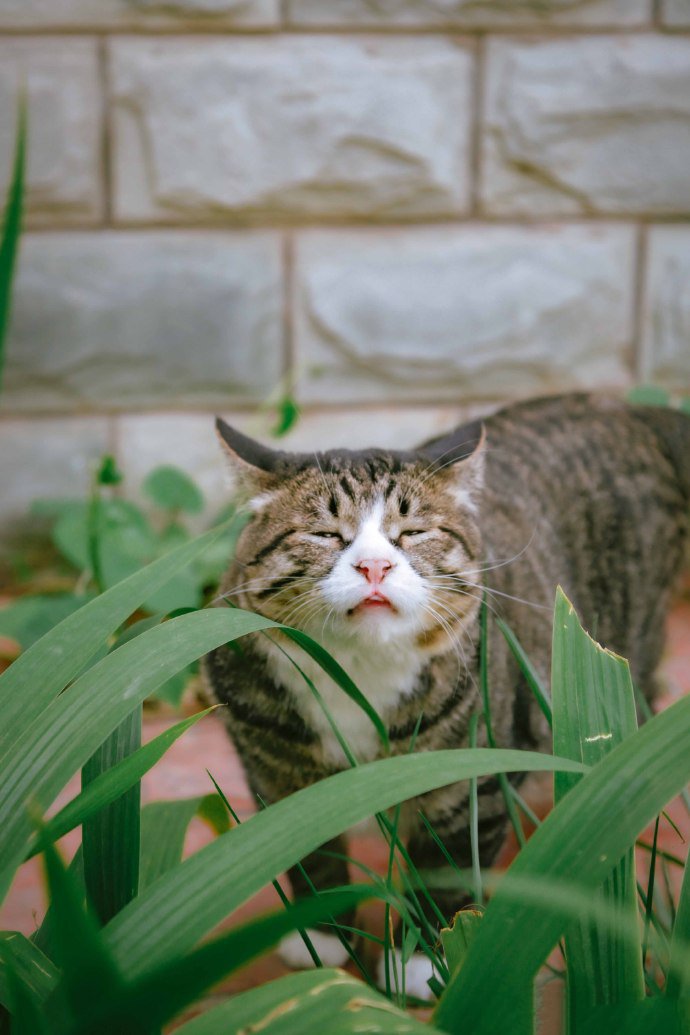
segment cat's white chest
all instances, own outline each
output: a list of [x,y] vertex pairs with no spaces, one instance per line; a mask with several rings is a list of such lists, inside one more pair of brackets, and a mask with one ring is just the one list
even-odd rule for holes
[[[364,657],[361,650],[329,647],[330,651],[384,721],[402,699],[414,691],[423,660],[413,647],[407,648],[398,643],[394,646],[385,644],[375,651],[369,649]],[[367,715],[323,670],[318,664],[296,647],[286,649],[317,688],[327,709],[357,761],[370,761],[378,755],[381,745],[376,729]],[[341,764],[346,763],[346,756],[323,709],[300,673],[286,656],[274,645],[268,651],[268,665],[275,680],[290,690],[300,711],[311,726],[320,734],[325,754],[332,763]]]

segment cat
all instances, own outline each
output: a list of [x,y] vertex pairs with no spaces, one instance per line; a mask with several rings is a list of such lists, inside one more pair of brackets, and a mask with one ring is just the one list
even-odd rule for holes
[[[393,753],[406,753],[416,732],[415,751],[467,747],[471,715],[482,712],[478,675],[480,604],[485,587],[488,607],[510,625],[542,680],[548,686],[553,599],[559,583],[597,640],[629,659],[633,676],[648,698],[653,698],[669,600],[685,555],[690,525],[690,417],[669,409],[633,406],[605,397],[573,394],[521,402],[407,451],[380,449],[293,454],[269,449],[217,420],[219,435],[251,514],[220,592],[232,603],[302,629],[324,645],[352,677],[387,724]],[[256,635],[243,639],[241,653],[222,646],[205,657],[204,669],[213,697],[221,703],[252,792],[269,804],[348,765],[340,745],[304,680],[277,643],[315,682],[359,762],[379,757],[381,750],[372,722],[305,654],[280,635]],[[495,622],[488,621],[489,686],[492,722],[498,746],[551,751],[550,730]],[[417,815],[420,807],[460,868],[471,866],[468,784],[441,788],[405,806],[406,845],[416,867],[426,870],[447,864],[440,849]],[[483,865],[492,863],[506,834],[506,806],[496,777],[478,780],[480,858]],[[340,836],[303,862],[317,888],[347,884],[346,839]],[[326,963],[343,963],[343,946],[332,935],[315,936]],[[436,892],[439,910],[449,919],[463,903],[456,891]],[[283,944],[284,957],[294,965],[307,965],[296,937]],[[309,894],[302,872],[294,868],[289,875],[295,896]],[[486,745],[485,726],[480,722],[477,744]]]

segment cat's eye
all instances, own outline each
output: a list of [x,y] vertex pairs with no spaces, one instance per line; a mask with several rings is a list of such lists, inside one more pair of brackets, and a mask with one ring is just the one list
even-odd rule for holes
[[343,542],[343,538],[341,534],[337,532],[333,531],[325,530],[317,530],[310,533],[313,537],[336,540]]
[[407,530],[403,530],[400,534],[398,541],[399,544],[404,546],[406,543],[410,545],[415,541],[427,535],[429,531],[428,529],[411,529]]

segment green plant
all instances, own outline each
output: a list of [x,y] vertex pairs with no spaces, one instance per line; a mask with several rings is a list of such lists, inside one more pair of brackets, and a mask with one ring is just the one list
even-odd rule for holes
[[[191,540],[192,535],[184,519],[202,514],[205,507],[203,495],[193,480],[180,469],[167,465],[154,468],[145,479],[141,490],[150,502],[149,509],[115,495],[123,478],[112,457],[105,456],[94,471],[89,497],[81,500],[41,501],[34,504],[33,512],[51,520],[51,540],[66,570],[58,577],[59,590],[26,592],[0,611],[0,634],[13,638],[23,651],[68,615],[147,564]],[[199,556],[158,589],[154,589],[141,601],[128,625],[109,647],[158,624],[166,615],[201,606],[218,584],[242,524],[241,515],[227,525],[230,508],[226,508],[211,524],[226,523],[226,530]],[[187,683],[197,670],[196,660],[157,689],[156,696],[177,706]]]
[[25,181],[27,124],[25,101],[22,97],[18,108],[17,131],[12,175],[6,199],[3,230],[0,242],[0,387],[1,387],[4,362],[4,349],[9,323],[11,307],[11,292],[16,264],[24,203]]
[[[650,384],[643,384],[636,386],[629,391],[627,397],[629,402],[640,405],[665,407],[674,405],[671,395],[667,390],[658,386]],[[690,412],[690,397],[686,396],[682,396],[677,403],[678,408],[686,412]]]
[[[602,650],[583,633],[566,599],[558,596],[554,626],[553,714],[558,744],[572,759],[493,748],[411,754],[353,767],[261,811],[246,822],[223,831],[221,797],[212,798],[218,838],[182,863],[179,831],[199,802],[168,803],[167,816],[140,815],[125,796],[166,746],[139,748],[128,733],[126,751],[116,764],[113,745],[135,727],[138,705],[153,688],[209,649],[253,631],[275,629],[266,619],[235,609],[205,609],[163,621],[101,657],[104,646],[141,603],[218,541],[223,529],[173,549],[71,614],[22,655],[0,679],[0,888],[3,898],[17,869],[29,853],[44,850],[51,898],[50,914],[32,941],[9,931],[0,938],[0,999],[9,1010],[4,1022],[13,1035],[152,1034],[224,976],[294,928],[301,929],[373,894],[402,913],[418,944],[429,942],[416,917],[411,889],[385,876],[349,890],[315,893],[313,899],[204,942],[219,922],[267,883],[327,839],[375,811],[395,845],[395,822],[383,814],[401,799],[453,781],[521,769],[556,770],[573,781],[496,888],[483,916],[462,917],[444,937],[447,952],[432,1022],[422,1025],[368,986],[334,970],[295,975],[243,994],[187,1023],[180,1029],[193,1035],[248,1031],[353,1033],[359,1031],[533,1034],[532,985],[537,971],[559,938],[565,934],[568,978],[575,977],[581,1009],[571,1012],[569,1031],[662,1032],[688,1032],[690,890],[685,880],[663,974],[650,971],[654,993],[642,1001],[638,976],[624,960],[641,958],[641,932],[628,887],[611,877],[639,833],[690,778],[690,699],[682,700],[635,732],[620,719],[630,713],[631,690],[625,663]],[[104,805],[115,810],[121,836],[65,870],[51,843],[67,827],[92,821]],[[131,852],[142,862],[125,904],[103,925],[84,904],[89,868],[101,868],[111,889],[131,867]],[[571,949],[576,925],[586,925],[608,954],[615,994],[603,993]],[[45,826],[39,818],[72,773],[99,751],[102,770],[64,814]],[[286,631],[327,668],[331,676],[366,709],[385,743],[381,722],[335,662],[304,635]],[[596,759],[586,755],[592,743],[605,746],[621,741]]]

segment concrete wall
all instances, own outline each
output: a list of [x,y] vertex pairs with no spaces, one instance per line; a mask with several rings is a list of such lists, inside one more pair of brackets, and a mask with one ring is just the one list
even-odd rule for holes
[[149,467],[173,461],[196,474],[213,502],[222,499],[221,467],[211,428],[217,410],[251,430],[266,431],[255,410],[288,374],[306,413],[287,445],[406,444],[507,399],[577,387],[625,388],[641,380],[689,390],[690,386],[690,0],[238,0],[0,0],[0,190],[9,178],[17,93],[26,82],[30,109],[29,207],[0,412],[0,522],[19,517],[30,498],[83,491],[92,459],[106,448],[117,454],[133,493]]

